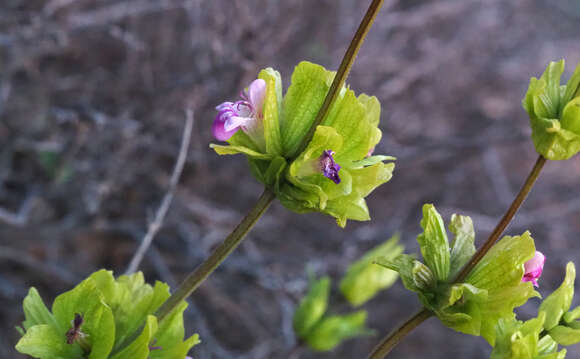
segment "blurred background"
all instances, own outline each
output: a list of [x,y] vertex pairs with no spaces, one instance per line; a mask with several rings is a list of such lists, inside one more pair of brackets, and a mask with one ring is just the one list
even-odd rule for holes
[[[338,0],[2,0],[0,7],[0,358],[22,358],[12,349],[18,338],[15,328],[23,318],[21,302],[30,286],[36,286],[47,303],[99,267],[123,272],[165,193],[183,134],[185,107],[195,110],[195,122],[187,162],[170,211],[141,268],[150,282],[159,279],[175,285],[225,237],[262,192],[242,157],[219,157],[208,148],[216,104],[232,99],[255,78],[259,70],[270,65],[280,71],[287,86],[294,65],[306,59],[335,70],[370,1]],[[331,311],[339,313],[349,310],[335,287],[349,263],[399,230],[408,252],[416,252],[422,203],[433,202],[447,221],[453,212],[473,217],[481,244],[510,203],[537,157],[529,137],[528,118],[520,103],[531,76],[539,76],[550,60],[567,59],[566,79],[580,60],[580,4],[574,0],[462,0],[389,0],[385,4],[360,53],[348,81],[354,90],[377,96],[381,102],[383,139],[376,152],[398,157],[394,178],[367,198],[373,220],[365,223],[350,222],[342,231],[329,216],[293,214],[276,203],[261,220],[242,245],[193,296],[186,315],[187,333],[199,332],[203,342],[190,353],[196,358],[288,358],[296,343],[291,328],[292,311],[307,288],[306,268],[335,278]],[[577,157],[566,162],[548,163],[537,184],[507,233],[520,234],[528,228],[547,257],[540,292],[545,295],[561,284],[566,261],[580,259],[579,185],[580,165]],[[390,358],[488,358],[490,349],[483,339],[456,333],[429,319],[398,346]],[[382,336],[419,308],[419,301],[399,283],[364,306],[370,313],[369,325]],[[378,336],[349,341],[330,354],[314,354],[305,350],[292,353],[294,358],[364,358],[378,340]],[[520,310],[523,319],[534,315],[539,301],[533,300]],[[571,348],[569,357],[580,356],[580,350]]]

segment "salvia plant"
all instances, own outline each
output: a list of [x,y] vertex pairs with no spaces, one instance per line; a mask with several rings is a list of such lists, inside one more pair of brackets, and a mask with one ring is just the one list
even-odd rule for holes
[[[173,291],[164,283],[147,284],[139,271],[115,277],[111,271],[98,270],[69,291],[57,296],[49,310],[36,288],[31,288],[23,302],[24,320],[18,329],[22,335],[15,348],[20,352],[40,359],[127,359],[186,358],[191,348],[200,343],[198,335],[185,338],[183,318],[187,298],[239,244],[275,198],[291,211],[300,213],[321,212],[334,217],[341,228],[350,220],[365,221],[371,218],[365,199],[374,189],[390,180],[393,174],[395,157],[374,153],[382,134],[379,128],[381,105],[376,97],[357,93],[344,84],[356,55],[382,4],[382,0],[373,0],[336,73],[304,60],[295,67],[289,86],[284,93],[280,72],[266,67],[234,100],[220,103],[211,129],[217,143],[209,145],[218,155],[244,155],[253,175],[265,188],[257,203],[220,245]],[[293,322],[297,344],[319,352],[332,350],[346,340],[378,333],[367,327],[367,311],[360,308],[378,293],[389,288],[400,276],[403,286],[417,295],[423,308],[379,341],[368,358],[384,358],[410,331],[432,316],[451,329],[482,338],[491,346],[491,358],[514,359],[560,359],[566,356],[566,347],[580,342],[580,307],[571,308],[574,293],[575,265],[568,263],[562,285],[542,300],[535,318],[518,318],[514,310],[534,297],[542,298],[537,290],[546,258],[536,246],[530,232],[502,237],[503,233],[528,194],[547,160],[566,160],[580,151],[580,64],[566,84],[561,83],[564,60],[550,63],[540,78],[532,78],[522,103],[530,118],[531,138],[539,157],[512,204],[480,248],[476,250],[474,224],[470,217],[454,214],[446,222],[432,204],[424,204],[418,239],[420,255],[405,254],[397,234],[351,264],[335,289],[329,276],[311,277],[308,291],[296,305]],[[350,309],[336,310],[334,305],[342,296]]]

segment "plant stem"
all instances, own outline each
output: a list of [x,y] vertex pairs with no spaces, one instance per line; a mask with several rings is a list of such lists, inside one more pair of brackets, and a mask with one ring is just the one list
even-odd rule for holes
[[368,359],[382,359],[409,333],[427,319],[432,316],[432,312],[424,308],[411,317],[399,327],[392,332],[386,337],[376,346],[368,357]]
[[[452,283],[462,282],[467,276],[493,246],[507,227],[530,192],[546,162],[546,159],[540,155],[530,173],[510,206],[484,244],[479,249],[465,266]],[[371,359],[382,359],[410,332],[433,314],[424,308],[414,315],[383,339],[379,345],[375,348],[369,357]]]
[[266,188],[255,205],[250,211],[224,241],[212,252],[210,256],[191,273],[187,277],[177,289],[157,311],[155,315],[160,323],[176,307],[184,300],[195,291],[204,280],[234,251],[254,225],[267,209],[275,198],[275,193]]
[[350,71],[362,44],[372,25],[384,1],[385,0],[373,0],[361,22],[353,38],[350,43],[332,83],[323,103],[315,119],[306,136],[302,140],[298,149],[291,157],[293,158],[304,151],[314,135],[316,129],[323,121],[330,109],[332,104],[338,95]]
[[484,244],[478,250],[470,260],[463,268],[454,281],[455,283],[460,282],[466,278],[467,276],[492,247],[502,234],[512,220],[533,187],[538,177],[546,162],[546,160],[543,156],[539,155],[538,159],[512,203]]

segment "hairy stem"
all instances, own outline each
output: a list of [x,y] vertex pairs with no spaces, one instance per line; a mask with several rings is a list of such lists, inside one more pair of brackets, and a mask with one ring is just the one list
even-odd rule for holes
[[[514,217],[533,187],[538,177],[546,162],[546,159],[540,155],[531,171],[517,195],[508,209],[486,241],[463,268],[453,282],[455,283],[463,281],[467,276],[493,246],[502,234]],[[411,331],[433,314],[424,308],[410,318],[398,328],[385,337],[369,356],[372,359],[382,359]]]
[[235,249],[242,241],[247,234],[267,209],[275,198],[275,194],[270,189],[265,189],[255,205],[225,240],[212,252],[210,256],[191,273],[187,277],[183,282],[164,304],[159,308],[155,314],[160,322],[176,307],[192,293],[196,290],[199,286]]
[[409,333],[427,319],[432,316],[432,312],[424,308],[415,314],[387,336],[376,346],[368,357],[368,359],[382,359]]
[[338,95],[345,82],[362,44],[372,25],[384,1],[385,0],[373,0],[361,22],[345,54],[323,103],[314,121],[307,134],[303,139],[298,147],[298,150],[294,153],[292,157],[296,156],[304,151],[311,140],[318,125],[320,125],[329,111],[332,104]]

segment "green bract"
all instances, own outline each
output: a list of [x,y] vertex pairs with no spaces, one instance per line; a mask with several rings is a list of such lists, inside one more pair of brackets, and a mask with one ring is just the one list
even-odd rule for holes
[[368,252],[359,260],[349,266],[347,273],[340,283],[340,290],[347,300],[354,306],[360,306],[373,297],[381,290],[389,288],[395,282],[398,277],[397,272],[378,266],[373,263],[376,258],[380,257],[392,259],[399,255],[404,251],[404,247],[398,243],[400,237],[397,234],[387,241]]
[[559,353],[557,343],[548,335],[540,336],[543,330],[543,326],[545,314],[541,313],[539,317],[523,322],[513,319],[500,319],[496,328],[496,338],[495,346],[491,354],[490,359],[563,359],[566,355],[566,349],[562,349]]
[[318,351],[326,351],[331,350],[345,340],[350,338],[373,333],[365,325],[367,313],[363,310],[344,315],[325,315],[327,310],[331,282],[329,277],[324,277],[311,283],[309,291],[300,303],[294,315],[293,322],[293,326],[297,337],[305,341],[311,349]]
[[556,342],[562,345],[572,345],[580,342],[580,322],[576,320],[580,317],[580,307],[577,307],[573,310],[569,312],[574,294],[575,268],[574,263],[568,262],[566,269],[566,275],[564,280],[560,287],[547,297],[540,306],[539,311],[540,314],[545,314],[546,318],[543,327]]
[[[261,71],[258,77],[266,82],[266,94],[263,110],[265,149],[261,148],[243,131],[239,131],[228,140],[229,146],[210,144],[219,155],[243,153],[247,156],[253,173],[258,180],[273,190],[283,205],[289,209],[299,213],[304,213],[316,211],[326,213],[336,218],[339,225],[344,227],[348,219],[363,221],[371,219],[364,198],[377,187],[391,179],[394,163],[382,163],[395,158],[386,156],[371,156],[372,151],[381,139],[381,132],[378,128],[380,113],[380,104],[376,98],[361,94],[357,98],[352,90],[343,87],[321,125],[317,127],[312,140],[302,153],[298,153],[300,144],[313,123],[333,80],[335,73],[309,62],[301,62],[294,70],[290,86],[283,98],[280,74],[270,68]],[[334,159],[341,168],[339,174],[341,180],[338,185],[323,175],[320,169],[320,158],[326,150],[335,151]]]
[[528,89],[522,104],[529,115],[532,131],[532,138],[537,152],[546,158],[552,160],[562,160],[570,158],[580,150],[580,63],[566,85],[560,85],[560,79],[564,69],[564,60],[557,62],[551,62],[540,78],[532,78]]
[[423,218],[421,225],[425,231],[417,237],[425,264],[409,255],[403,254],[392,260],[381,258],[376,263],[398,272],[406,288],[417,293],[419,298],[425,307],[435,313],[445,325],[458,331],[474,335],[481,335],[493,345],[495,338],[495,327],[499,319],[504,318],[509,319],[514,318],[513,309],[523,304],[531,297],[539,295],[530,282],[522,282],[525,262],[533,257],[535,252],[534,242],[528,232],[518,237],[504,237],[489,251],[466,278],[463,283],[452,283],[453,279],[475,251],[473,223],[469,217],[453,215],[449,227],[455,238],[450,247],[442,218],[433,205],[427,204],[423,206]]
[[[185,358],[190,348],[199,342],[197,334],[184,341],[183,312],[188,305],[184,302],[168,317],[160,324],[152,314],[169,296],[169,286],[158,281],[153,287],[145,283],[141,272],[115,279],[110,271],[102,270],[94,273],[70,291],[59,295],[53,303],[52,312],[48,310],[35,288],[31,288],[23,303],[25,318],[21,331],[23,336],[15,347],[20,352],[40,359],[77,359],[81,358],[98,359],[168,359]],[[83,323],[80,328],[83,337],[71,344],[67,344],[67,333],[71,328],[71,322],[76,314],[81,314]],[[119,352],[119,346],[144,323],[145,327],[137,338]]]

